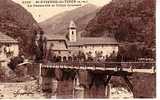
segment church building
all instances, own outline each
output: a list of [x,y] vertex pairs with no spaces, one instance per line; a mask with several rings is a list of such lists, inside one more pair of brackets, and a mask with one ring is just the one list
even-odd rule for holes
[[46,35],[47,41],[47,49],[51,49],[53,53],[57,56],[61,56],[61,58],[67,58],[71,56],[73,57],[74,56],[78,55],[79,52],[82,52],[86,57],[86,58],[90,57],[90,56],[94,58],[95,57],[99,56],[104,59],[107,57],[111,56],[111,54],[113,54],[117,55],[118,49],[118,43],[114,38],[108,37],[81,37],[81,34],[83,34],[83,32],[77,32],[77,27],[73,20],[71,21],[69,25],[68,32],[68,38],[67,38],[63,36],[50,35]]

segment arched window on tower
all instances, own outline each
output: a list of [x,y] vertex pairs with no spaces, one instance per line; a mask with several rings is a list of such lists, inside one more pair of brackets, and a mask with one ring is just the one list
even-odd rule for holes
[[72,31],[72,36],[74,33],[74,31]]

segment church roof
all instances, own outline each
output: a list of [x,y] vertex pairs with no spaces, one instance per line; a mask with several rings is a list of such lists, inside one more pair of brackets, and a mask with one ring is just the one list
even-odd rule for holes
[[78,42],[68,42],[68,45],[71,46],[76,46],[80,45],[78,46],[83,45],[94,45],[105,44],[103,45],[108,44],[113,44],[111,45],[115,44],[119,44],[118,43],[116,40],[116,39],[109,37],[104,37],[106,38],[102,37],[83,37],[78,40],[76,41]]
[[90,45],[100,45],[98,44],[108,45],[106,44],[111,45],[118,44],[118,43],[115,38],[109,37],[80,37],[78,38],[77,36],[77,41],[75,42],[71,42],[68,40],[67,39],[65,36],[55,35],[51,35],[45,34],[46,37],[48,41],[62,40],[65,41],[66,45],[69,46],[75,46]]
[[[45,34],[44,36],[46,37],[47,41],[64,41],[66,46],[67,48],[68,46],[66,42],[67,41],[65,36],[57,35],[53,35]],[[63,50],[64,50],[64,49],[63,48]]]
[[0,43],[17,43],[19,42],[9,36],[4,34],[5,33],[0,32]]
[[46,37],[48,41],[55,40],[64,40],[65,41],[66,40],[65,36],[55,35],[53,35],[45,34],[45,38]]

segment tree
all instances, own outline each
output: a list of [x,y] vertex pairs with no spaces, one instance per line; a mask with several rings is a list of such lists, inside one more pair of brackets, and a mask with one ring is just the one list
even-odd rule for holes
[[46,55],[46,45],[47,41],[45,37],[44,36],[44,32],[41,30],[39,34],[37,34],[37,36],[35,40],[35,47],[36,51],[35,49],[36,58],[35,61],[38,62],[43,60]]
[[120,41],[125,41],[130,33],[131,33],[131,24],[125,20],[121,19],[120,23],[122,24],[119,24],[118,30],[117,28],[116,30],[115,37],[117,41],[122,42]]
[[139,55],[139,51],[137,45],[133,45],[129,46],[128,50],[128,54],[127,55],[130,60],[134,60],[134,61],[138,59]]

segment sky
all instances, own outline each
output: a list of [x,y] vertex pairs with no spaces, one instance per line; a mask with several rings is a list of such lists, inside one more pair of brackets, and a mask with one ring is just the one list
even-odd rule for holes
[[[49,18],[53,16],[59,14],[57,13],[62,13],[62,12],[71,10],[77,8],[76,6],[72,7],[74,6],[70,7],[30,7],[26,6],[28,5],[28,3],[24,3],[24,1],[31,1],[30,5],[31,3],[32,5],[35,4],[36,1],[57,1],[55,0],[11,0],[19,4],[29,11],[33,16],[34,18],[37,22],[41,22],[48,19]],[[93,4],[99,7],[102,6],[103,6],[111,1],[112,0],[77,0],[80,1],[87,1],[82,3],[81,2],[82,6],[89,3],[89,4]],[[65,0],[60,0],[63,1]]]

